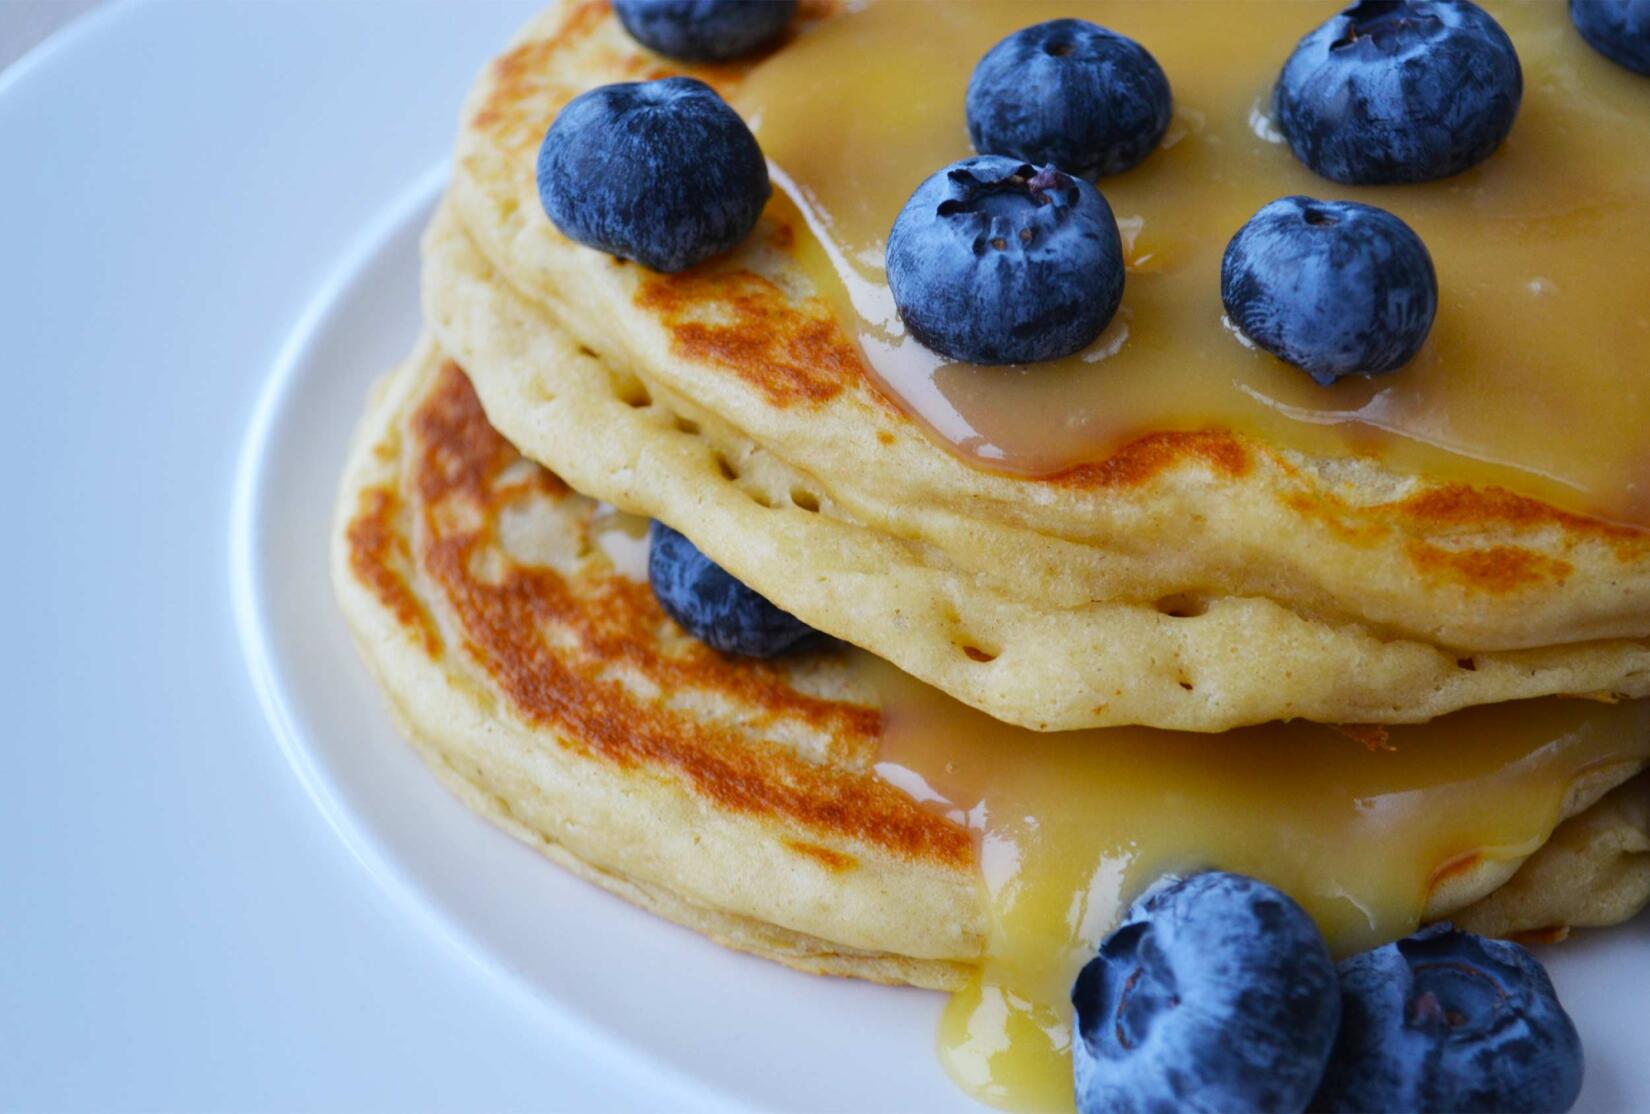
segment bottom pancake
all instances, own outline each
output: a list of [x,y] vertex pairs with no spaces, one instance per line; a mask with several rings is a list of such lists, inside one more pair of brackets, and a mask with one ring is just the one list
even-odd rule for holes
[[[491,427],[464,374],[428,340],[376,390],[344,475],[333,540],[334,580],[343,612],[403,731],[464,802],[567,868],[649,910],[721,942],[804,970],[955,990],[974,984],[1004,941],[1005,910],[980,854],[980,809],[940,785],[952,764],[922,768],[924,748],[899,741],[925,723],[933,700],[856,650],[832,649],[767,663],[725,657],[692,640],[661,612],[645,581],[645,539],[636,522],[578,494],[518,453]],[[1542,700],[1497,721],[1469,711],[1427,727],[1341,734],[1315,724],[1279,729],[1278,754],[1321,755],[1350,769],[1389,764],[1351,804],[1364,816],[1431,800],[1404,778],[1425,777],[1451,809],[1508,794],[1495,841],[1471,842],[1472,825],[1421,811],[1394,832],[1347,832],[1348,846],[1400,850],[1423,819],[1432,833],[1396,889],[1389,921],[1340,938],[1342,945],[1402,934],[1417,920],[1449,916],[1481,932],[1559,934],[1566,926],[1620,921],[1650,898],[1650,777],[1630,778],[1650,751],[1646,706]],[[1462,781],[1416,765],[1445,761],[1452,733],[1488,735],[1515,721],[1546,725],[1519,757]],[[1200,746],[1212,767],[1259,754],[1260,734],[1185,737],[1141,730],[1128,737],[1138,765],[1195,759]],[[1257,831],[1335,823],[1333,811],[1275,796],[1252,818]],[[1017,738],[997,748],[1017,784],[1042,753]],[[1082,917],[1088,935],[1108,928],[1116,903]],[[1204,849],[1212,866],[1246,853],[1231,842]],[[1483,761],[1514,744],[1490,737],[1475,746]],[[1255,862],[1265,869],[1278,849],[1266,843]],[[1561,771],[1549,785],[1528,772]],[[1296,894],[1319,916],[1313,892]],[[932,754],[963,743],[938,739]]]

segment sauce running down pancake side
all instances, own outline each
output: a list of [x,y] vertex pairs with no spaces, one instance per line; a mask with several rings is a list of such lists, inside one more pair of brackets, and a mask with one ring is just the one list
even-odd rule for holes
[[1127,728],[1043,735],[1004,725],[857,651],[857,666],[883,698],[880,776],[975,833],[990,925],[987,958],[975,982],[947,1003],[936,1043],[945,1068],[961,1087],[983,1101],[1017,1111],[1070,1111],[1071,982],[1135,896],[1164,873],[1219,868],[1263,878],[1302,902],[1340,955],[1405,935],[1417,926],[1432,891],[1458,872],[1520,858],[1537,850],[1560,819],[1568,790],[1587,773],[1642,762],[1650,753],[1650,702],[1607,704],[1557,698],[1467,710],[1425,725],[1353,730],[1296,722],[1210,735]]
[[[796,256],[848,327],[885,390],[943,444],[980,467],[1042,477],[1106,455],[1152,430],[1232,429],[1315,455],[1370,454],[1405,472],[1506,487],[1568,509],[1650,526],[1650,279],[1650,84],[1598,58],[1572,30],[1562,4],[1488,3],[1517,45],[1526,78],[1522,108],[1508,142],[1485,163],[1445,182],[1359,189],[1319,179],[1295,160],[1269,118],[1271,84],[1298,38],[1338,9],[1337,3],[1077,2],[982,0],[945,7],[886,1],[847,11],[808,29],[754,67],[735,97],[774,168],[777,211],[799,229]],[[1054,16],[1082,16],[1136,39],[1156,56],[1174,87],[1175,115],[1162,146],[1131,172],[1099,181],[1122,230],[1128,273],[1122,309],[1086,352],[1045,364],[1000,369],[948,363],[904,335],[882,269],[886,234],[904,201],[927,175],[971,153],[963,97],[974,63],[1001,36]],[[1294,193],[1365,201],[1394,211],[1421,234],[1435,260],[1442,298],[1435,326],[1419,357],[1395,374],[1325,387],[1242,341],[1224,320],[1219,288],[1219,259],[1230,236],[1265,202]]]
[[[552,549],[587,542],[606,557],[605,567],[570,581],[540,549],[511,549],[511,526],[574,494],[552,474],[525,461],[491,428],[463,373],[448,363],[404,424],[406,441],[378,445],[384,456],[405,451],[410,472],[397,488],[367,488],[346,530],[351,570],[432,659],[462,648],[521,719],[570,739],[589,760],[652,769],[687,786],[713,809],[765,814],[808,837],[787,846],[847,871],[857,862],[826,841],[963,870],[975,863],[988,927],[984,960],[973,982],[947,1003],[936,1043],[947,1070],[968,1093],[1010,1110],[1071,1110],[1071,980],[1132,899],[1163,873],[1215,868],[1247,872],[1281,887],[1306,906],[1340,954],[1403,935],[1418,923],[1434,894],[1471,871],[1515,862],[1543,844],[1587,775],[1625,774],[1650,759],[1650,701],[1612,703],[1555,698],[1474,709],[1421,725],[1380,729],[1280,723],[1216,735],[1129,728],[1046,734],[1011,727],[967,707],[856,648],[837,651],[872,707],[803,694],[772,664],[721,656],[696,643],[665,653],[657,633],[669,623],[648,589],[646,520],[596,505],[564,535],[532,535]],[[728,736],[680,697],[726,695],[756,710],[756,724],[812,723],[864,761],[827,765],[747,735]],[[414,566],[447,612],[448,634],[411,585]],[[614,669],[636,672],[635,688],[615,680]]]

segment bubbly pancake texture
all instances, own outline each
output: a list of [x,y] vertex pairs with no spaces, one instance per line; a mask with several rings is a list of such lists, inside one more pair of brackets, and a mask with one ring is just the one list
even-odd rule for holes
[[[981,574],[952,550],[863,515],[829,478],[806,470],[747,434],[703,402],[636,373],[578,341],[558,314],[521,294],[485,257],[451,209],[444,206],[425,237],[423,278],[426,319],[449,351],[464,364],[498,429],[584,492],[677,527],[728,570],[816,627],[854,643],[1000,719],[1041,730],[1136,724],[1206,731],[1294,716],[1326,722],[1416,722],[1472,705],[1557,693],[1650,693],[1650,647],[1634,640],[1604,640],[1507,651],[1474,651],[1440,646],[1367,622],[1302,613],[1267,595],[1180,594],[1062,601]],[[958,543],[977,536],[983,553],[993,546],[988,529],[969,527]],[[1100,551],[1059,542],[1078,564]]]
[[[431,342],[378,387],[347,464],[332,538],[334,578],[340,604],[401,726],[429,764],[472,807],[554,860],[650,910],[720,941],[806,970],[959,990],[977,978],[992,943],[975,830],[889,779],[945,785],[913,709],[952,707],[852,650],[832,650],[769,663],[724,658],[686,636],[659,609],[643,579],[639,526],[523,458],[489,424],[468,380]],[[1399,932],[1415,919],[1465,911],[1500,886],[1501,906],[1483,916],[1498,932],[1556,928],[1620,916],[1644,901],[1644,808],[1582,811],[1637,768],[1647,750],[1637,709],[1554,705],[1530,718],[1599,725],[1566,742],[1570,783],[1542,788],[1515,823],[1535,837],[1418,864],[1413,908],[1398,908]],[[1596,825],[1562,847],[1587,864],[1554,872],[1537,846],[1566,813]],[[1370,780],[1372,816],[1416,799],[1404,765]],[[1552,748],[1537,748],[1518,761],[1487,751],[1511,793]],[[1308,724],[1357,760],[1363,745]],[[1181,746],[1218,746],[1205,736],[1179,736]]]
[[[1134,722],[1208,730],[1292,715],[1391,722],[1424,718],[1467,703],[1581,689],[1641,695],[1650,690],[1650,539],[1630,508],[1610,520],[1543,502],[1556,494],[1517,469],[1407,470],[1408,457],[1380,441],[1349,437],[1329,451],[1315,434],[1293,440],[1218,427],[1148,429],[1103,456],[1049,475],[1010,474],[961,460],[880,388],[818,262],[825,249],[782,188],[747,244],[724,259],[677,276],[658,276],[567,241],[541,212],[533,176],[536,146],[561,105],[584,88],[680,70],[634,44],[601,3],[571,2],[549,8],[484,72],[464,110],[451,195],[459,220],[495,273],[648,396],[690,399],[734,434],[808,478],[807,490],[843,517],[932,555],[929,563],[1081,629],[1080,612],[1098,602],[1134,618],[1099,640],[1080,640],[1057,671],[1029,659],[1061,655],[996,633],[995,616],[958,613],[955,625],[992,659],[947,667],[896,659],[962,698],[1018,723],[1058,727]],[[467,355],[484,395],[513,408],[511,436],[531,456],[564,471],[602,430],[572,440],[541,439],[530,365],[489,366],[492,338],[464,334],[463,314],[444,312],[439,288],[426,300],[444,344]],[[811,606],[776,564],[740,558],[741,541],[713,536],[686,505],[658,512],[781,606],[806,614]],[[1410,661],[1338,687],[1316,672],[1278,665],[1281,656],[1306,657],[1313,638],[1328,644],[1337,670],[1350,663],[1345,640],[1389,643]],[[1266,663],[1270,694],[1228,691],[1220,662],[1238,654]],[[695,70],[739,107],[753,80],[750,66]],[[781,51],[800,49],[851,10],[815,7]],[[1178,624],[1235,630],[1231,607],[1254,617],[1247,640],[1207,638]],[[1532,70],[1529,113],[1541,113],[1541,98],[1576,95]],[[1496,653],[1509,653],[1502,683],[1464,677]],[[870,637],[814,609],[807,617],[858,642]],[[1520,44],[1535,57],[1567,45],[1546,39]],[[1060,693],[1075,658],[1090,672]],[[1300,7],[1301,31],[1329,10]],[[1517,409],[1522,399],[1497,396],[1481,405]],[[508,405],[495,384],[516,377]],[[1182,102],[1182,113],[1230,107]],[[1638,407],[1640,393],[1623,393],[1621,406]],[[908,607],[938,608],[932,596]],[[919,614],[916,629],[940,627]]]

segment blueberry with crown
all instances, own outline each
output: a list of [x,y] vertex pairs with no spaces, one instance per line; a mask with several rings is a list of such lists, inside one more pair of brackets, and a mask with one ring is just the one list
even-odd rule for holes
[[1303,908],[1276,888],[1244,875],[1214,871],[1183,879],[1166,879],[1144,895],[1077,978],[1072,993],[1075,1016],[1072,1050],[1077,1104],[1080,1114],[1137,1114],[1170,1110],[1225,1114],[1304,1110],[1322,1077],[1341,1009],[1333,961],[1318,928]]
[[544,136],[537,163],[538,190],[545,213],[572,240],[664,272],[678,272],[727,251],[744,240],[755,225],[771,193],[765,158],[746,124],[709,86],[693,78],[673,77],[648,82],[610,84],[582,93],[563,108]]
[[1342,962],[1338,969],[1342,999],[1342,1024],[1314,1109],[1330,1112],[1537,1112],[1569,1110],[1579,1095],[1584,1065],[1579,1037],[1539,962],[1519,944],[1485,938],[1440,924]]
[[1638,74],[1650,75],[1650,0],[1570,0],[1569,12],[1572,23],[1588,44],[1605,57]]
[[1428,335],[1438,307],[1437,279],[1425,244],[1402,220],[1382,209],[1358,203],[1291,196],[1267,204],[1236,233],[1223,254],[1220,290],[1228,318],[1250,341],[1279,358],[1303,369],[1325,386],[1344,376],[1381,374],[1398,369],[1415,356]]
[[1522,97],[1522,72],[1514,45],[1497,22],[1469,0],[1360,0],[1302,38],[1277,79],[1274,95],[1278,126],[1298,159],[1321,176],[1346,184],[1373,185],[1423,182],[1457,174],[1484,160],[1501,145],[1513,125]]
[[614,10],[624,27],[638,42],[668,57],[687,62],[723,62],[753,54],[773,44],[781,36],[795,12],[797,0],[614,0]]
[[1140,43],[1081,19],[1057,19],[1020,29],[999,42],[978,62],[968,85],[965,103],[970,136],[978,153],[1003,155],[1039,165],[1049,164],[1088,180],[1124,172],[1145,159],[1161,141],[1173,113],[1169,81],[1154,57]]
[[705,556],[687,537],[656,520],[650,527],[649,578],[655,595],[666,612],[689,633],[721,652],[760,658],[771,657],[812,644],[822,637],[812,628],[766,599]]
[[1040,167],[1002,156],[978,156],[949,165],[922,182],[896,218],[887,243],[888,282],[902,319],[918,342],[950,359],[983,364],[1032,363],[1074,354],[1095,340],[1115,313],[1123,294],[1124,268],[1120,236],[1110,206],[1093,186],[1052,166]]

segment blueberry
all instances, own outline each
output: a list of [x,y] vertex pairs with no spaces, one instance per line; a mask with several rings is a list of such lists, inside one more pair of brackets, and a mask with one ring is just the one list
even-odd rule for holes
[[689,62],[721,62],[752,54],[773,43],[784,31],[796,9],[796,0],[614,0],[614,10],[628,33],[640,43],[667,57]]
[[1605,57],[1639,74],[1650,75],[1650,0],[1570,0],[1569,11],[1573,24],[1588,44]]
[[957,162],[932,175],[915,191],[894,222],[887,244],[887,273],[892,294],[906,326],[920,343],[950,359],[985,364],[1029,363],[1070,355],[1092,342],[1110,321],[1121,299],[1124,273],[1120,236],[1110,206],[1092,185],[1049,166],[1039,168],[1002,156],[979,156]]
[[1567,1111],[1576,1100],[1582,1083],[1583,1061],[1579,1037],[1540,964],[1521,946],[1435,925],[1395,943],[1348,958],[1338,968],[1342,990],[1342,1025],[1314,1109],[1337,1111]]
[[688,538],[663,523],[654,520],[650,530],[649,577],[654,594],[665,611],[689,633],[721,652],[761,658],[771,657],[818,640],[818,632],[767,600],[706,557]]
[[1213,872],[1167,883],[1147,892],[1080,974],[1071,993],[1076,1015],[1073,1052],[1077,1105],[1082,1114],[1143,1111],[1242,1112],[1301,1112],[1319,1084],[1336,1030],[1341,1002],[1333,962],[1316,925],[1301,907],[1279,890],[1242,875]]
[[1520,64],[1512,42],[1495,20],[1468,0],[1364,0],[1349,7],[1304,37],[1286,63],[1275,87],[1276,121],[1296,156],[1316,173],[1342,183],[1368,185],[1422,182],[1456,174],[1487,158],[1507,136],[1518,110],[1523,89]]
[[967,121],[975,149],[981,153],[1007,156],[1038,164],[1049,164],[1088,180],[1126,171],[1144,159],[1158,145],[1169,123],[1173,103],[1168,79],[1152,55],[1134,41],[1083,19],[1058,19],[1023,28],[1000,41],[976,65],[966,95]]
[[537,163],[539,195],[544,211],[564,234],[576,241],[667,273],[683,270],[740,244],[753,228],[771,192],[764,156],[744,121],[707,85],[691,78],[673,77],[649,82],[605,85],[580,95],[563,108],[544,136]]
[[1343,375],[1383,373],[1399,368],[1418,352],[1430,329],[1437,309],[1437,282],[1431,258],[1423,242],[1402,220],[1380,208],[1347,201],[1322,201],[1296,195],[1268,203],[1235,234],[1223,254],[1220,293],[1229,319],[1245,336],[1270,353],[1303,369],[1325,386]]

